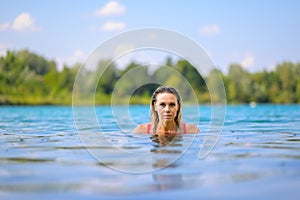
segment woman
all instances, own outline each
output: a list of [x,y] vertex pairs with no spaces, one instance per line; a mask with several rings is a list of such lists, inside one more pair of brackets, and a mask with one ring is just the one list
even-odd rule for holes
[[186,133],[196,133],[200,131],[195,125],[191,124],[187,124],[182,122],[182,103],[181,98],[179,94],[175,89],[171,87],[161,86],[156,89],[153,93],[150,108],[151,115],[150,118],[150,123],[140,125],[134,129],[133,133],[143,133],[163,135],[169,134]]

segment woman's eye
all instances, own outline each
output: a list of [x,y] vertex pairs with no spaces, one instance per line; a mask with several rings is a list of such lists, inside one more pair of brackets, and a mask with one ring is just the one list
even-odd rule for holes
[[170,107],[174,107],[175,105],[175,103],[171,103],[170,106]]
[[159,105],[162,107],[165,107],[165,104],[163,103]]

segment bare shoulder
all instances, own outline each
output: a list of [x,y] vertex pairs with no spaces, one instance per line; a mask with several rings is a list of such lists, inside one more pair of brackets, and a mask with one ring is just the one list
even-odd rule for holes
[[200,132],[200,130],[196,125],[192,124],[186,124],[186,132],[189,133],[194,134]]
[[148,125],[149,124],[141,124],[137,126],[133,131],[133,133],[147,133]]

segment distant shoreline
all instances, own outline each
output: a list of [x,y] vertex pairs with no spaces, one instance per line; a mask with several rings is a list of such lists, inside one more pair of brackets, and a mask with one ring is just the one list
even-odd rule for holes
[[[69,104],[49,103],[48,102],[46,103],[39,103],[41,104],[33,103],[34,104],[26,103],[10,104],[6,104],[0,103],[0,109],[1,107],[10,106],[14,107],[21,106],[64,106],[68,107],[75,106],[89,106],[94,105],[92,104],[81,104],[77,105]],[[254,107],[252,103],[243,103],[239,102],[241,103],[226,103],[225,105],[231,106],[248,105],[250,106],[248,107],[253,107],[253,108],[257,106],[264,105],[300,105],[300,103],[256,103]],[[130,103],[129,105],[134,105],[138,106],[139,105],[143,106],[147,106],[150,104],[148,103]],[[96,106],[111,106],[112,104],[108,103],[105,103],[101,104],[94,104]],[[208,106],[212,104],[208,103],[199,103],[196,105],[203,106]],[[128,104],[122,103],[124,104],[113,104],[115,105],[120,105],[120,106],[124,105],[128,105]],[[187,104],[189,103],[185,104],[188,106],[190,105],[192,106],[197,104]],[[215,103],[214,105],[216,105]]]
[[[58,70],[56,62],[52,60],[49,60],[40,55],[31,52],[27,49],[20,51],[7,51],[5,56],[0,56],[0,105],[72,105],[72,100],[76,100],[75,104],[88,104],[107,105],[111,104],[111,98],[113,98],[114,104],[148,104],[152,93],[158,86],[163,84],[177,88],[182,97],[185,97],[183,101],[197,102],[200,104],[209,104],[211,101],[216,102],[232,104],[247,104],[251,102],[259,103],[284,104],[300,104],[300,63],[284,62],[276,65],[273,71],[264,71],[252,73],[248,71],[238,64],[231,64],[228,68],[228,74],[223,73],[217,69],[215,69],[205,76],[199,73],[195,67],[186,60],[178,60],[174,61],[170,58],[166,58],[165,65],[170,68],[161,67],[151,74],[148,66],[133,62],[129,64],[123,69],[119,69],[114,64],[109,61],[99,61],[98,68],[108,67],[99,80],[97,73],[85,73],[81,78],[81,86],[75,84],[77,72],[80,68],[79,62],[73,66],[65,66],[62,70]],[[142,69],[140,72],[127,79],[122,79],[128,72],[138,67]],[[188,84],[183,84],[183,80],[188,80]],[[74,87],[78,87],[74,94]],[[169,68],[175,72],[170,73]],[[141,84],[145,82],[150,84]],[[107,67],[107,63],[111,64]]]

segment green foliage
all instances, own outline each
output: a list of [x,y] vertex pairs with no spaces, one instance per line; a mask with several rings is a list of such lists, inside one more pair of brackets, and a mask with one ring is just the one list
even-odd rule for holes
[[[231,64],[227,75],[217,70],[213,70],[207,77],[203,77],[187,60],[179,60],[175,62],[170,58],[166,58],[166,64],[150,74],[147,66],[143,66],[138,63],[131,62],[125,69],[118,69],[113,63],[108,60],[100,61],[98,65],[98,69],[97,73],[103,73],[99,81],[96,74],[88,71],[85,73],[86,81],[83,85],[94,85],[95,81],[98,83],[95,89],[95,104],[110,104],[113,94],[117,99],[116,103],[148,104],[153,91],[160,85],[168,85],[178,89],[185,102],[189,102],[192,97],[196,95],[198,103],[210,103],[212,98],[217,102],[225,98],[228,103],[247,103],[253,101],[260,103],[300,103],[300,63],[285,62],[277,65],[275,70],[250,73],[244,69],[238,64]],[[60,71],[57,70],[56,63],[52,60],[48,60],[41,56],[27,50],[17,51],[7,51],[6,55],[0,58],[0,104],[71,104],[73,87],[76,75],[80,65],[66,66]],[[220,78],[224,82],[226,97],[220,96],[222,87],[219,83]],[[83,95],[83,103],[89,101]]]
[[40,75],[44,75],[48,73],[49,71],[54,70],[56,69],[56,65],[54,61],[48,61],[44,58],[43,57],[33,53],[31,53],[27,50],[21,50],[23,51],[16,52],[16,57],[22,61],[24,62],[25,66],[29,68],[29,70],[35,72],[35,74]]
[[233,103],[240,102],[244,102],[248,103],[251,99],[252,97],[250,79],[250,74],[241,67],[241,66],[237,64],[233,64],[229,66],[229,72],[228,77],[229,81],[228,90],[227,95],[228,93],[228,101]]

